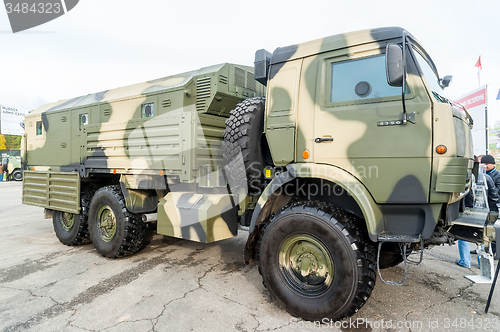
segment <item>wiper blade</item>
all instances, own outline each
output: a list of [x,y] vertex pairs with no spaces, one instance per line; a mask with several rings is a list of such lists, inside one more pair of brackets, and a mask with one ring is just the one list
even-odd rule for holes
[[474,122],[472,117],[465,107],[461,104],[456,102],[447,101],[453,106],[460,108],[465,112],[466,116],[468,119],[471,129],[472,129]]
[[444,103],[447,103],[453,106],[456,106],[460,108],[464,111],[469,122],[471,129],[472,127],[474,122],[473,119],[467,110],[464,106],[458,103],[450,101],[450,100],[433,91],[432,92],[435,98]]
[[450,101],[446,98],[433,91],[432,92],[435,98],[444,103],[450,103]]

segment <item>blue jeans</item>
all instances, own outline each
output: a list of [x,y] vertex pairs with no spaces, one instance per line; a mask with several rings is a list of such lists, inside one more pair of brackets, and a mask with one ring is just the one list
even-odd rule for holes
[[3,181],[3,174],[0,174],[0,181]]
[[458,245],[460,257],[460,260],[456,261],[457,264],[463,267],[470,268],[470,247],[469,242],[466,241],[458,240]]

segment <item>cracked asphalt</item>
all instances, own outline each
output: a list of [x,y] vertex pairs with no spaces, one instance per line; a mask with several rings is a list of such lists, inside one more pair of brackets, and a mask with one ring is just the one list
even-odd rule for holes
[[[247,234],[244,230],[235,238],[207,245],[156,235],[153,230],[149,231],[145,248],[134,256],[113,260],[102,257],[89,245],[69,247],[59,243],[52,229],[52,221],[44,219],[42,208],[21,205],[21,182],[0,182],[0,328],[5,331],[306,331],[332,330],[341,331],[500,331],[500,288],[495,292],[488,315],[484,312],[490,284],[473,284],[463,276],[480,273],[474,256],[472,269],[465,269],[453,264],[459,255],[457,247],[441,246],[425,251],[423,262],[419,266],[409,265],[408,280],[404,286],[385,285],[379,278],[367,304],[354,316],[341,322],[310,323],[294,318],[278,307],[264,287],[256,265],[243,265],[243,249]],[[385,280],[401,281],[404,276],[404,265],[381,271]]]

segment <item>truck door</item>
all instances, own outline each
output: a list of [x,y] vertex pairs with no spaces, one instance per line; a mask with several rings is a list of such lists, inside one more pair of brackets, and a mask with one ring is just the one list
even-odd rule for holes
[[431,167],[432,110],[430,101],[409,55],[406,95],[406,109],[412,120],[405,125],[401,124],[403,113],[401,97],[402,89],[389,86],[386,78],[384,50],[376,49],[357,56],[348,55],[334,56],[323,55],[319,62],[314,125],[313,159],[315,163],[330,164],[346,170],[358,178],[367,188],[378,203],[394,203],[407,204],[428,202]]
[[83,132],[83,127],[90,123],[90,117],[91,109],[85,108],[86,109],[81,109],[73,113],[72,122],[72,137],[73,135],[71,154],[71,164],[80,164],[84,155],[85,141],[86,138]]

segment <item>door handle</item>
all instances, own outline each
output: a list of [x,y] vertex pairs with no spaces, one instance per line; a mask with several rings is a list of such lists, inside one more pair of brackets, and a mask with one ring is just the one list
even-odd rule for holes
[[315,139],[315,143],[320,143],[326,141],[333,141],[333,138],[331,137],[319,137]]

